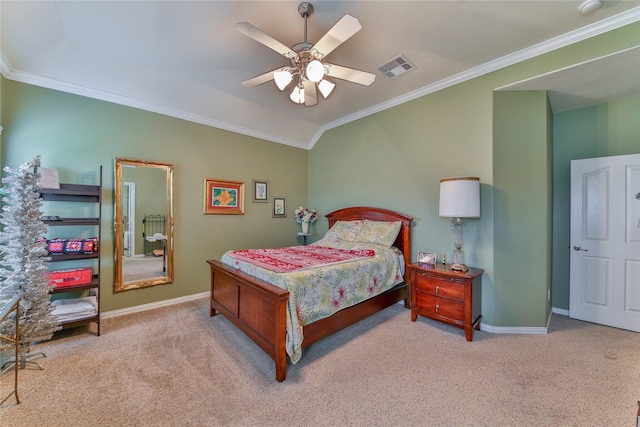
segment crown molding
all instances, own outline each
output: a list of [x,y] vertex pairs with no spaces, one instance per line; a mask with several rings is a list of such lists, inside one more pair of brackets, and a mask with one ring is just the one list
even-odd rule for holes
[[5,78],[9,78],[9,76],[13,71],[12,67],[6,59],[4,55],[0,51],[0,72]]
[[640,21],[640,7],[636,7],[625,12],[540,43],[470,69],[434,83],[355,113],[321,126],[308,146],[310,151],[325,131],[385,110],[458,84],[547,53],[636,22]]
[[298,148],[307,149],[308,145],[300,142],[276,136],[249,128],[172,108],[150,103],[127,97],[82,86],[40,76],[18,70],[12,70],[6,77],[11,80],[68,93],[113,103],[160,114],[216,128],[233,132]]

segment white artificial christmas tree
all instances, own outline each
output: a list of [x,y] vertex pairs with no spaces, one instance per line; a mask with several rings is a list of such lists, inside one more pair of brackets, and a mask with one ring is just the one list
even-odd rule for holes
[[[51,313],[50,294],[51,289],[47,275],[48,263],[46,243],[47,225],[41,221],[42,200],[39,193],[37,184],[39,176],[37,169],[40,165],[40,157],[36,156],[33,161],[21,165],[17,170],[8,167],[4,168],[5,176],[2,180],[3,186],[0,190],[3,204],[0,219],[2,227],[0,234],[0,306],[5,304],[19,292],[23,294],[20,306],[19,335],[19,368],[24,368],[32,343],[50,339],[55,331],[60,329],[60,324]],[[15,321],[6,321],[0,325],[0,334],[12,336],[15,328]]]

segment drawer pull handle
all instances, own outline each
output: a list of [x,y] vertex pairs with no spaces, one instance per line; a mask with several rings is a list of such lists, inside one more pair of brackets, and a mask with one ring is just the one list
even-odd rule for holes
[[439,310],[439,304],[436,304],[435,309],[436,312],[440,311]]
[[439,286],[436,286],[435,288],[435,292],[438,293],[439,291]]

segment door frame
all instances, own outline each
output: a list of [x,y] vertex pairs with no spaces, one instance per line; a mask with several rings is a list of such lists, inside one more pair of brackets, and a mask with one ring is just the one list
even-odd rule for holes
[[133,257],[135,254],[135,217],[136,213],[135,206],[135,182],[123,182],[123,194],[127,197],[126,212],[123,212],[123,220],[127,223],[123,225],[123,256],[127,256],[128,251],[128,257]]
[[640,154],[624,155],[572,160],[571,167],[570,282],[569,316],[579,320],[640,332],[640,279],[640,247],[640,200],[634,196],[640,191]]

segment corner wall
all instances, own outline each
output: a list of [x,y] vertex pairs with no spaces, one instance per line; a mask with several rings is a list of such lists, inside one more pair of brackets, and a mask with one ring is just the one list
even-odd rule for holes
[[550,110],[545,91],[494,92],[493,186],[494,200],[494,258],[495,276],[494,287],[495,325],[517,325],[525,327],[545,327],[550,309],[549,296],[551,281],[551,160],[552,142],[550,138]]

